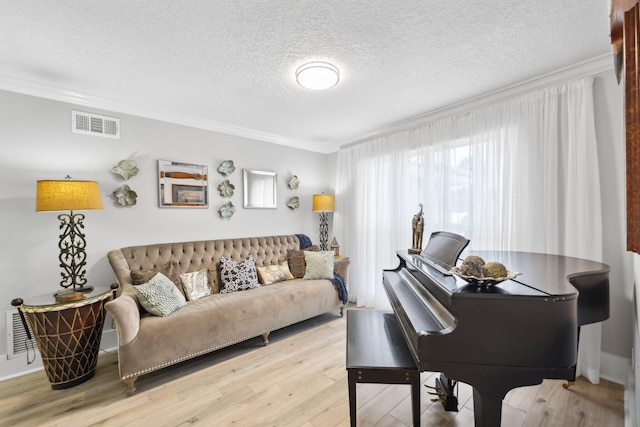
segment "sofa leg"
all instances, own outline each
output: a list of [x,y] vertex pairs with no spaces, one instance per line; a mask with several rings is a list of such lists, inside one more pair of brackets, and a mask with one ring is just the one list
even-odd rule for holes
[[263,343],[265,346],[269,344],[269,339],[268,339],[270,332],[268,332],[262,335],[263,339]]
[[136,377],[128,378],[123,380],[127,386],[127,388],[126,392],[127,396],[131,396],[135,393],[136,389],[135,385],[134,384],[137,379],[137,375]]
[[344,317],[344,311],[345,307],[343,306],[341,306],[340,309],[340,317]]

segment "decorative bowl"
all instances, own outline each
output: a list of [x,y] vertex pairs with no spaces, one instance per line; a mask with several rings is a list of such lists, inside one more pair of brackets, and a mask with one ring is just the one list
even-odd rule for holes
[[112,193],[116,200],[118,204],[125,207],[135,205],[137,201],[137,193],[131,189],[128,185],[123,185],[122,187],[116,190]]
[[120,176],[126,180],[135,175],[139,172],[136,162],[132,160],[121,160],[117,165],[112,168],[112,172]]
[[225,197],[229,197],[233,196],[235,188],[235,186],[227,179],[225,179],[222,183],[218,185],[218,189],[221,196]]
[[288,207],[292,209],[295,209],[299,207],[300,205],[299,201],[299,197],[295,196],[291,198],[290,198],[287,204]]
[[219,166],[217,170],[217,171],[223,175],[227,176],[234,172],[235,168],[234,164],[232,160],[224,160]]
[[236,209],[231,200],[220,207],[218,211],[220,215],[221,218],[228,219],[232,217],[235,212]]
[[291,176],[288,182],[288,185],[290,189],[298,189],[300,183],[299,179],[296,175],[292,175],[294,176]]
[[493,286],[499,283],[504,281],[513,279],[522,273],[508,271],[506,277],[495,278],[489,277],[482,277],[470,276],[463,274],[459,271],[458,267],[453,267],[450,271],[451,273],[464,280],[468,283],[473,285],[482,287]]

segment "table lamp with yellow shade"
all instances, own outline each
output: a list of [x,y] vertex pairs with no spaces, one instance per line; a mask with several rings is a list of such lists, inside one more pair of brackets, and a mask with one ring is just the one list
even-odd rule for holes
[[334,212],[334,196],[322,193],[322,194],[313,194],[312,211],[315,212],[320,212],[320,249],[324,251],[328,250],[328,212]]
[[90,210],[103,208],[99,187],[96,181],[73,180],[69,178],[64,180],[37,180],[36,203],[36,211],[70,211],[59,215],[61,233],[59,243],[60,253],[59,257],[60,265],[63,269],[60,285],[65,289],[61,292],[56,293],[57,297],[63,298],[66,293],[70,299],[75,292],[88,292],[93,290],[93,286],[84,286],[87,282],[85,276],[86,254],[85,250],[86,246],[85,234],[82,232],[84,215],[73,212],[79,210]]

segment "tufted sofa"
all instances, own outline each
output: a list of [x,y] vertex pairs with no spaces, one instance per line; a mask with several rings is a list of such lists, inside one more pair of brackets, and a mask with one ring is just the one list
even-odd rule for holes
[[[120,376],[127,386],[127,395],[133,395],[136,380],[139,376],[253,337],[262,336],[266,346],[269,332],[339,308],[341,316],[344,306],[332,281],[327,279],[313,280],[293,279],[234,293],[216,293],[191,301],[168,317],[151,316],[141,309],[131,276],[131,272],[152,270],[175,260],[183,273],[208,269],[211,288],[219,288],[218,259],[222,256],[240,261],[252,253],[257,267],[276,264],[287,260],[287,250],[300,250],[300,241],[296,235],[169,243],[130,247],[109,251],[108,258],[120,284],[120,296],[104,306],[115,320],[119,341],[118,359]],[[336,261],[336,269],[344,270],[342,263],[349,260]]]

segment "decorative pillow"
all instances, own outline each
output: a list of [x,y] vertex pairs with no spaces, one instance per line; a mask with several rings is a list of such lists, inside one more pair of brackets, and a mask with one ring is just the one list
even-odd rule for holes
[[178,290],[173,282],[161,273],[157,273],[148,283],[142,284],[134,287],[137,293],[141,305],[150,313],[157,316],[167,317],[186,304],[185,298]]
[[185,295],[179,275],[181,274],[179,264],[175,261],[171,261],[154,270],[138,271],[132,271],[130,273],[133,285],[141,285],[150,281],[157,273],[161,273],[172,281],[183,296]]
[[204,269],[194,272],[184,273],[179,276],[183,286],[187,300],[195,300],[211,294],[212,291],[209,285],[208,276],[208,270]]
[[335,254],[334,251],[321,251],[317,252],[309,251],[304,251],[305,263],[306,263],[305,274],[303,279],[307,280],[318,279],[333,279],[334,263],[334,258]]
[[262,285],[269,285],[277,282],[289,280],[294,279],[294,277],[290,271],[287,262],[284,262],[279,264],[265,266],[261,266],[257,267],[258,276]]
[[250,254],[242,261],[238,263],[232,259],[220,256],[220,271],[222,288],[219,293],[228,293],[261,287],[257,277],[255,262],[253,256]]
[[287,260],[290,271],[293,274],[294,278],[302,278],[305,274],[306,263],[305,265],[304,251],[319,251],[319,247],[316,245],[301,250],[287,250]]

